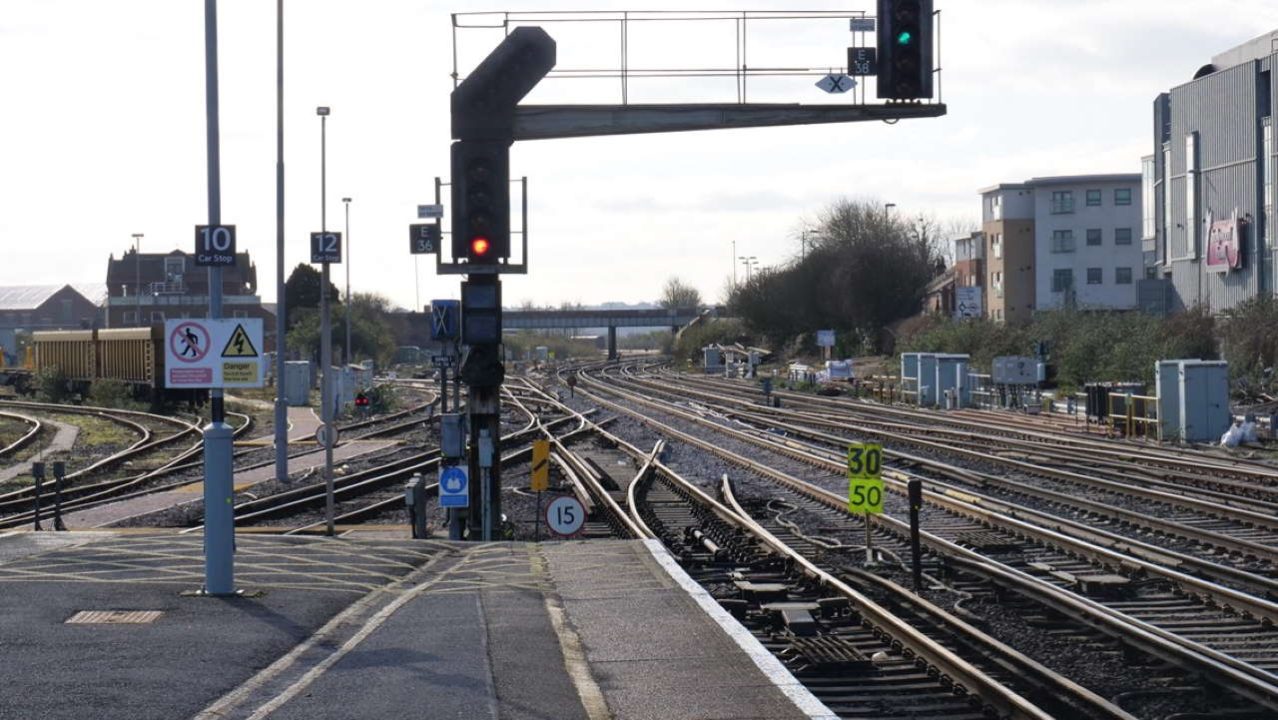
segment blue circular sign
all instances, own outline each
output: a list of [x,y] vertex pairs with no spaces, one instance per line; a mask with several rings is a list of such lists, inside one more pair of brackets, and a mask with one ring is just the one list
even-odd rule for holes
[[465,493],[467,486],[467,475],[463,470],[457,467],[447,467],[442,471],[440,482],[442,491],[449,494]]

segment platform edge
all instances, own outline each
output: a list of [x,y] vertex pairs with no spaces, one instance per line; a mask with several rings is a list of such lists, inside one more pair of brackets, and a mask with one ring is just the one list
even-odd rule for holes
[[653,557],[672,580],[680,586],[697,604],[750,658],[768,680],[789,699],[811,720],[838,720],[839,716],[832,711],[795,678],[789,670],[734,618],[703,588],[684,571],[658,539],[644,539],[643,543]]

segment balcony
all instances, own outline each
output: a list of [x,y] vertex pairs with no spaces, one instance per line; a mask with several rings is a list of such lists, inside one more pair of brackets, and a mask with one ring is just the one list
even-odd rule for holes
[[149,294],[154,295],[182,295],[187,293],[187,287],[181,280],[168,282],[153,282],[149,284]]

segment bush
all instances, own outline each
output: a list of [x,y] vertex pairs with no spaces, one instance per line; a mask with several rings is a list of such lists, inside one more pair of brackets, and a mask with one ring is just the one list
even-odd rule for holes
[[370,402],[369,408],[371,412],[380,414],[394,411],[398,408],[400,403],[396,388],[389,384],[380,384],[363,391]]
[[119,409],[146,410],[145,404],[134,400],[132,386],[122,380],[108,379],[99,379],[92,384],[88,396],[88,403],[96,406]]
[[691,360],[695,362],[700,361],[702,348],[713,343],[726,344],[753,342],[745,332],[744,325],[737,319],[717,319],[715,320],[704,320],[686,329],[674,344],[673,353],[677,359]]
[[1275,381],[1273,370],[1278,359],[1278,302],[1273,297],[1262,295],[1245,301],[1223,315],[1220,334],[1224,357],[1230,364],[1231,375],[1246,396],[1257,397],[1259,393],[1273,394],[1278,391],[1278,385]]
[[36,396],[39,401],[51,403],[62,403],[71,398],[72,394],[69,379],[57,366],[42,368],[38,373],[36,379]]
[[1152,386],[1154,361],[1165,359],[1190,358],[1212,359],[1216,357],[1215,322],[1203,311],[1183,313],[1166,319],[1135,312],[1091,312],[1069,309],[1038,313],[1028,326],[1013,326],[982,319],[953,322],[940,317],[929,323],[914,324],[911,333],[898,344],[903,351],[962,353],[971,355],[973,368],[986,372],[991,368],[993,357],[1005,355],[1030,355],[1037,341],[1049,342],[1049,362],[1055,366],[1057,383],[1065,389],[1075,389],[1091,381],[1139,381]]

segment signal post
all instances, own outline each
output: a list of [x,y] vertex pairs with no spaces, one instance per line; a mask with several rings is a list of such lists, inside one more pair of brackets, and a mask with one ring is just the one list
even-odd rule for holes
[[461,288],[461,339],[464,347],[458,375],[467,386],[467,450],[469,510],[457,518],[468,539],[495,540],[501,516],[501,416],[500,387],[505,378],[501,341],[501,273],[526,273],[526,263],[510,264],[510,232],[509,149],[514,140],[515,105],[555,66],[556,43],[539,27],[517,27],[454,91],[451,98],[453,143],[451,150],[451,263],[437,263],[439,272],[468,275]]
[[[541,27],[518,26],[452,91],[451,102],[453,144],[451,148],[451,262],[437,256],[437,273],[468,275],[461,292],[461,339],[465,347],[458,375],[468,386],[467,450],[469,507],[463,523],[468,539],[493,540],[501,517],[500,430],[500,388],[504,375],[501,341],[501,273],[527,273],[527,234],[523,232],[523,256],[519,264],[511,263],[509,148],[515,141],[592,136],[935,117],[946,114],[945,105],[918,102],[933,97],[933,0],[877,0],[878,46],[874,62],[859,48],[849,48],[849,70],[856,64],[862,74],[877,74],[879,96],[892,102],[876,105],[829,105],[721,103],[517,106],[556,63],[556,43]],[[429,225],[410,226],[412,253],[440,252]],[[883,487],[875,487],[880,508]],[[463,537],[455,527],[449,537]]]

